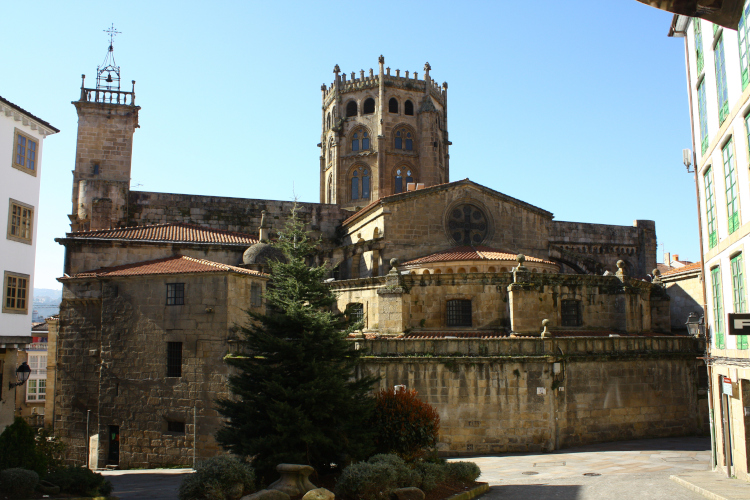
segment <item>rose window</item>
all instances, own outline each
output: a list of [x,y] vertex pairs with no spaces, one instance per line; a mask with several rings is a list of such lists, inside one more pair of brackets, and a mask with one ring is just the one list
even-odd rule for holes
[[455,243],[465,245],[477,245],[482,243],[487,235],[488,225],[486,217],[484,213],[474,205],[466,204],[455,207],[451,211],[448,218],[448,229],[452,239]]

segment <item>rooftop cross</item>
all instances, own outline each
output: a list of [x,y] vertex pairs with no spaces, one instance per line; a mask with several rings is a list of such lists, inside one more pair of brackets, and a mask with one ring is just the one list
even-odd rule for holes
[[111,27],[106,30],[102,30],[110,35],[110,42],[109,51],[113,51],[113,40],[116,35],[122,33],[115,29],[113,23],[112,23]]

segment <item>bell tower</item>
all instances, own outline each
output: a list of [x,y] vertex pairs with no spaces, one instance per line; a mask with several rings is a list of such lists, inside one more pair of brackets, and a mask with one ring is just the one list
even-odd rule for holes
[[96,88],[86,88],[83,74],[79,100],[72,102],[78,113],[77,147],[73,175],[72,212],[69,216],[72,231],[106,229],[124,224],[127,218],[127,209],[130,185],[133,133],[138,126],[138,112],[141,108],[135,105],[134,79],[131,91],[122,91],[120,85],[120,67],[116,65],[113,50],[113,39],[118,32],[113,26],[106,31],[111,39],[104,62],[97,67]]
[[424,65],[424,78],[420,80],[418,72],[396,70],[393,75],[380,55],[377,74],[371,68],[366,76],[364,69],[348,78],[336,64],[334,68],[334,81],[330,86],[322,84],[322,125],[320,167],[320,198],[322,203],[338,204],[344,208],[355,210],[385,196],[449,182],[449,145],[447,126],[447,82],[440,86],[431,78],[429,62]]

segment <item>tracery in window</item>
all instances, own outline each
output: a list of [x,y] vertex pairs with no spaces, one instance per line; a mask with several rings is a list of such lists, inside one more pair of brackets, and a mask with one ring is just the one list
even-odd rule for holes
[[394,142],[394,148],[399,150],[413,151],[413,141],[411,132],[404,128],[403,128],[396,131]]
[[370,149],[370,140],[368,132],[364,129],[361,128],[356,130],[352,136],[351,146],[353,151],[368,150]]
[[409,169],[397,169],[396,172],[394,182],[394,193],[397,194],[402,192],[406,190],[406,186],[410,183],[414,182],[412,175],[412,171]]
[[350,185],[351,201],[362,200],[368,200],[370,197],[370,173],[368,167],[357,167],[352,171]]
[[407,100],[404,105],[404,111],[405,115],[414,115],[414,106],[412,102],[413,101]]
[[389,112],[392,113],[398,113],[399,111],[399,104],[397,99],[392,97],[389,101]]
[[375,101],[373,98],[369,98],[364,101],[363,110],[363,114],[373,114],[375,111]]

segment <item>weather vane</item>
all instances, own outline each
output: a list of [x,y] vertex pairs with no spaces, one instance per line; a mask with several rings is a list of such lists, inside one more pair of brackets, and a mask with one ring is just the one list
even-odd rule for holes
[[113,23],[109,29],[103,31],[109,34],[110,38],[110,46],[109,50],[112,51],[113,40],[116,35],[122,33],[115,29]]

